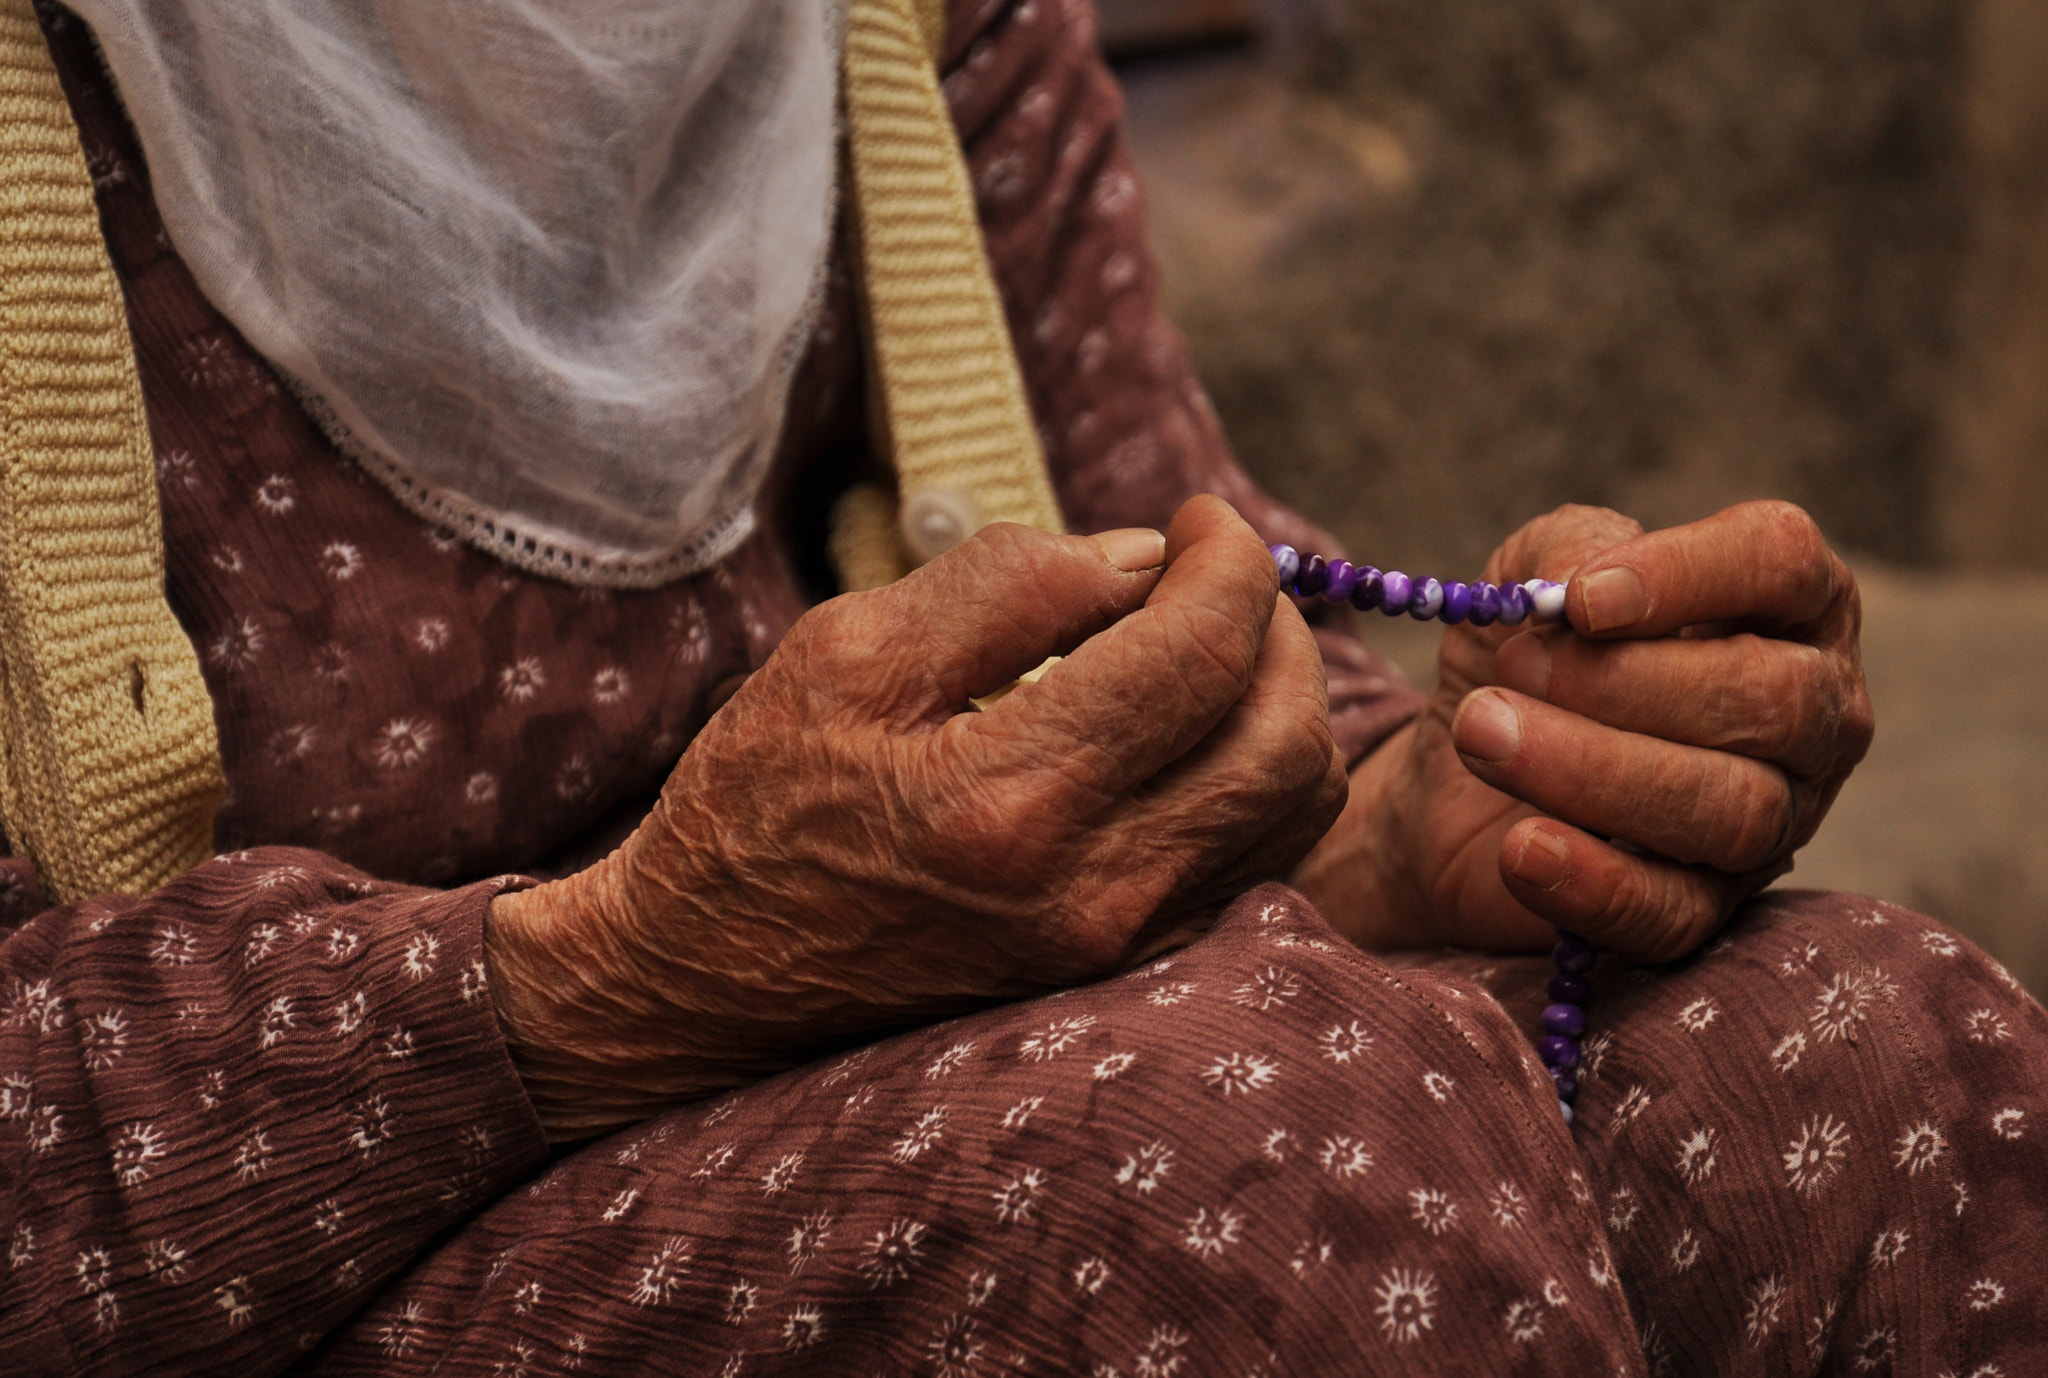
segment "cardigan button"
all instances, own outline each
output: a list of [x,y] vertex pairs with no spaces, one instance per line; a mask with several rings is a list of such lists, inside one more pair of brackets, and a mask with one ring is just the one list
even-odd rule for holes
[[972,498],[957,489],[928,486],[907,494],[900,509],[899,526],[905,547],[914,564],[922,565],[960,544],[984,524],[979,511]]

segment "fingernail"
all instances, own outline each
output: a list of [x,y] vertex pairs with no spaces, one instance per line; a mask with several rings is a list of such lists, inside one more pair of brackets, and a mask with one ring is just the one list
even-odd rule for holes
[[1512,874],[1518,879],[1544,890],[1553,889],[1568,877],[1568,849],[1564,840],[1541,828],[1532,828],[1526,831],[1523,845],[1511,868]]
[[1631,568],[1623,566],[1600,570],[1577,580],[1582,593],[1589,631],[1601,631],[1628,626],[1640,621],[1647,612],[1647,593],[1640,575]]
[[1135,572],[1154,568],[1163,564],[1165,559],[1166,539],[1163,533],[1149,528],[1123,528],[1095,534],[1091,537],[1100,547],[1111,564],[1124,572]]
[[1499,694],[1482,690],[1468,696],[1453,722],[1453,736],[1460,753],[1491,764],[1505,764],[1516,755],[1523,730],[1519,713],[1507,699]]
[[1551,672],[1551,655],[1547,636],[1532,632],[1515,636],[1501,646],[1495,654],[1495,674],[1504,686],[1539,700],[1547,701],[1547,690]]

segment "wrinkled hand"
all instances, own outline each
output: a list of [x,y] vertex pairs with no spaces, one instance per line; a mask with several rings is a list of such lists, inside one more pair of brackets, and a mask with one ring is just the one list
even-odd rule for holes
[[1564,507],[1517,532],[1488,563],[1487,580],[1569,579],[1568,628],[1447,627],[1437,690],[1424,717],[1360,768],[1345,815],[1300,871],[1299,883],[1363,944],[1382,948],[1444,944],[1506,950],[1546,945],[1556,924],[1643,959],[1668,960],[1703,944],[1742,900],[1787,871],[1871,741],[1874,720],[1859,661],[1860,600],[1854,579],[1803,511],[1783,503],[1755,501],[1695,524],[1649,533],[1606,509]]
[[[1340,810],[1347,782],[1328,727],[1320,658],[1301,616],[1281,599],[1267,548],[1223,502],[1196,498],[1167,534],[1128,531],[1093,540],[994,526],[888,589],[838,598],[811,611],[693,742],[643,826],[605,862],[569,879],[494,901],[486,942],[494,998],[527,1087],[554,1137],[579,1137],[784,1067],[844,1039],[1103,973],[1261,877],[1287,874]],[[1058,652],[1067,658],[980,714],[966,705]]]

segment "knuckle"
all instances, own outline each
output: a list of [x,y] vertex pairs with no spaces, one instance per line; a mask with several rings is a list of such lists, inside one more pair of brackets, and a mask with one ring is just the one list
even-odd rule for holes
[[1310,694],[1291,691],[1283,701],[1261,711],[1253,739],[1261,774],[1271,792],[1291,801],[1304,803],[1325,786],[1335,748],[1326,715]]
[[1651,956],[1659,940],[1663,916],[1652,890],[1646,868],[1631,859],[1624,858],[1610,887],[1606,890],[1587,925],[1618,948],[1638,955]]
[[1712,701],[1716,723],[1711,746],[1769,757],[1782,753],[1809,731],[1810,684],[1803,681],[1788,699],[1782,668],[1784,645],[1746,632],[1727,639],[1733,661]]
[[1797,695],[1804,733],[1817,750],[1831,752],[1844,731],[1850,728],[1858,685],[1853,678],[1843,675],[1835,659],[1807,647],[1803,650],[1804,666]]
[[964,771],[940,788],[923,792],[921,812],[936,825],[931,844],[945,853],[945,867],[1007,891],[1037,886],[1070,841],[1076,816],[1081,813],[1069,781],[1052,772],[1020,772],[993,779]]
[[978,546],[998,561],[1007,562],[1031,558],[1037,554],[1043,543],[1043,535],[1031,529],[1011,522],[994,522],[980,527],[961,543],[964,549]]
[[1177,674],[1203,699],[1223,690],[1239,693],[1251,682],[1260,642],[1245,626],[1217,607],[1195,604],[1168,625],[1171,629],[1168,649]]
[[1484,575],[1492,580],[1527,578],[1544,572],[1559,573],[1565,566],[1576,564],[1597,551],[1643,534],[1641,524],[1612,509],[1569,502],[1529,521],[1504,541],[1488,564]]
[[1828,547],[1817,523],[1803,507],[1785,500],[1772,499],[1758,501],[1748,505],[1749,513],[1772,533],[1774,543],[1808,557],[1816,556],[1827,551]]
[[1834,630],[1837,643],[1853,648],[1859,644],[1863,618],[1863,604],[1859,582],[1854,572],[1837,555],[1833,557],[1839,615]]
[[1876,725],[1875,708],[1866,686],[1858,676],[1840,713],[1836,768],[1848,768],[1861,761],[1874,740]]
[[1780,499],[1752,504],[1755,518],[1766,533],[1765,546],[1769,553],[1766,565],[1767,574],[1783,586],[1782,592],[1805,603],[1831,602],[1836,591],[1836,559],[1817,523],[1805,509]]
[[1824,766],[1835,754],[1845,717],[1844,686],[1826,658],[1811,649],[1761,639],[1762,653],[1780,661],[1779,672],[1758,684],[1752,711],[1757,727],[1757,749],[1747,754],[1781,763],[1802,774]]
[[1757,644],[1756,660],[1744,660],[1746,731],[1731,732],[1729,749],[1776,762],[1801,775],[1821,774],[1861,759],[1874,735],[1874,711],[1859,674],[1845,671],[1838,658],[1810,647],[1753,637]]
[[1317,805],[1332,821],[1348,802],[1349,774],[1345,757],[1332,743],[1328,758],[1328,765],[1317,795]]
[[1796,695],[1797,709],[1786,717],[1797,719],[1797,730],[1779,756],[1792,768],[1807,773],[1827,768],[1840,753],[1849,711],[1844,684],[1823,665],[1802,677]]
[[1301,788],[1304,795],[1325,793],[1329,788],[1332,771],[1336,773],[1340,787],[1346,782],[1342,755],[1336,747],[1325,715],[1318,713],[1311,715],[1298,733],[1302,761]]
[[1579,504],[1565,504],[1555,509],[1542,520],[1547,524],[1543,533],[1542,548],[1547,557],[1544,563],[1556,565],[1560,574],[1563,566],[1578,564],[1593,554],[1641,535],[1644,529],[1639,522],[1611,508]]
[[776,648],[776,655],[795,668],[805,672],[829,671],[861,662],[868,640],[857,629],[869,620],[873,595],[869,593],[843,594],[809,609],[792,625]]
[[1578,535],[1627,539],[1642,532],[1641,524],[1612,508],[1585,504],[1568,503],[1560,505],[1540,521],[1554,522],[1559,529]]
[[1291,793],[1306,795],[1322,787],[1328,772],[1332,746],[1327,732],[1318,732],[1311,728],[1289,732],[1282,778],[1287,782]]
[[1726,871],[1744,872],[1764,865],[1776,852],[1791,820],[1792,798],[1788,779],[1776,769],[1739,757],[1724,756],[1716,763],[1720,782],[1701,792],[1711,811],[1702,832],[1707,842],[1699,859]]
[[1664,877],[1664,920],[1659,927],[1659,943],[1650,955],[1657,961],[1673,960],[1693,951],[1707,940],[1724,919],[1726,904],[1714,880],[1680,868],[1671,868]]
[[1114,783],[1126,770],[1115,746],[1066,733],[1047,733],[1013,756],[1011,766],[1018,778],[1009,799],[1021,818],[1065,822],[1094,815],[1109,807],[1117,797]]
[[[1011,522],[996,522],[981,527],[962,542],[891,588],[909,591],[914,587],[933,604],[940,605],[967,599],[992,598],[1006,600],[1018,587],[1049,590],[1061,584],[1063,575],[1077,563],[1088,568],[1101,563],[1101,556],[1083,537],[1058,536]],[[925,583],[914,576],[927,570],[944,576]]]
[[1631,868],[1638,878],[1636,890],[1637,907],[1630,915],[1634,940],[1629,950],[1652,963],[1675,960],[1696,948],[1718,923],[1718,909],[1709,880],[1684,868],[1667,864],[1653,872],[1646,866]]

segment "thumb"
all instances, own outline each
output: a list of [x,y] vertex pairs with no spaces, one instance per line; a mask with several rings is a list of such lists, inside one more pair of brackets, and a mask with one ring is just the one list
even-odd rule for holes
[[1062,655],[1142,606],[1166,564],[1166,536],[1149,528],[1126,528],[1088,536],[1057,535],[1010,523],[996,523],[888,587],[864,595],[878,635],[896,639],[922,673],[912,677],[921,683],[895,706],[914,718],[944,718],[964,709],[969,698],[984,695],[1039,665],[1049,656]]

